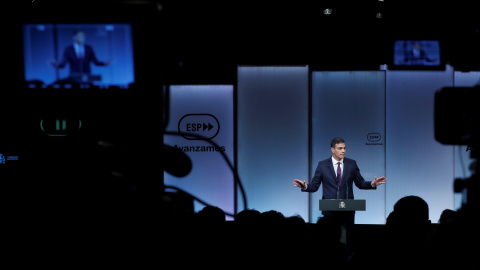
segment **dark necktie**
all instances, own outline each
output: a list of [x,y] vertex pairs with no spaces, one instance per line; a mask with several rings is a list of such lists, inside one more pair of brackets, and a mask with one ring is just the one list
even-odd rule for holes
[[84,58],[84,51],[83,47],[79,47],[78,56],[78,58]]
[[341,185],[341,175],[342,177],[341,173],[341,169],[340,164],[342,163],[338,162],[337,165],[337,174],[339,181],[339,185]]
[[85,67],[84,69],[85,64],[84,53],[84,49],[83,47],[79,47],[78,56],[77,55],[78,61],[78,72],[83,73],[85,72]]

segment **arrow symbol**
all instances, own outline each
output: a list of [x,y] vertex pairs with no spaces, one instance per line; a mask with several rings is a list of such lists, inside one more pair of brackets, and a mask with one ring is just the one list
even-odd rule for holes
[[203,130],[204,132],[207,128],[209,132],[213,127],[214,126],[209,123],[208,124],[208,125],[204,123],[203,124]]

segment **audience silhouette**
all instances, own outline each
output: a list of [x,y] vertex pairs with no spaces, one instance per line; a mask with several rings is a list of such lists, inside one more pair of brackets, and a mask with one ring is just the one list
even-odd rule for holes
[[[288,267],[299,263],[306,267],[321,267],[340,269],[349,269],[365,267],[372,270],[389,268],[402,269],[427,269],[436,268],[441,269],[447,265],[453,267],[463,265],[468,270],[472,260],[466,256],[473,256],[473,252],[464,254],[468,236],[462,228],[463,224],[460,213],[449,209],[444,210],[437,224],[433,224],[429,218],[429,207],[425,200],[418,196],[411,195],[400,198],[395,204],[385,223],[365,236],[357,255],[353,260],[348,260],[346,254],[346,246],[341,240],[342,232],[341,225],[327,216],[321,217],[314,223],[308,223],[299,215],[286,216],[279,211],[271,210],[261,212],[254,209],[246,209],[239,212],[232,221],[225,221],[213,212],[220,213],[219,209],[208,207],[197,213],[197,221],[204,225],[208,224],[210,237],[203,232],[202,241],[219,244],[216,253],[233,260],[238,267],[248,267],[253,264],[259,267]],[[287,256],[294,256],[296,260],[286,260]],[[214,233],[221,233],[222,237],[216,238]],[[204,220],[209,217],[210,221]]]
[[432,260],[432,266],[442,269],[448,268],[453,269],[479,269],[478,257],[478,239],[479,241],[477,230],[474,226],[476,221],[470,220],[461,209],[457,211],[449,209],[445,209],[442,213],[439,219],[438,227],[436,231],[432,247],[432,252],[435,256]]
[[371,235],[371,242],[365,246],[368,248],[362,252],[358,263],[365,267],[369,266],[374,269],[382,269],[392,267],[400,269],[428,269],[432,255],[431,248],[431,222],[429,218],[429,207],[425,200],[418,196],[411,195],[400,198],[394,205],[393,211],[389,214],[385,225],[380,228]]
[[[395,204],[384,225],[376,225],[374,230],[364,232],[355,257],[351,261],[347,257],[346,245],[342,241],[342,228],[340,223],[328,216],[322,216],[314,223],[308,223],[298,214],[287,216],[277,210],[260,211],[253,209],[245,209],[237,213],[232,220],[227,220],[225,212],[220,207],[208,205],[180,222],[169,222],[164,219],[174,218],[170,214],[162,218],[161,213],[156,218],[138,219],[120,227],[131,236],[125,243],[125,232],[122,239],[120,230],[115,231],[118,247],[114,250],[124,248],[148,258],[160,258],[163,262],[170,260],[179,268],[195,267],[222,268],[228,267],[224,262],[232,263],[237,267],[299,267],[330,269],[354,269],[363,268],[372,270],[381,269],[442,269],[446,267],[466,269],[473,269],[477,247],[471,241],[472,228],[466,228],[467,220],[461,211],[444,209],[436,225],[429,220],[429,207],[425,200],[418,196],[410,195],[401,198]],[[169,226],[162,226],[165,222]]]

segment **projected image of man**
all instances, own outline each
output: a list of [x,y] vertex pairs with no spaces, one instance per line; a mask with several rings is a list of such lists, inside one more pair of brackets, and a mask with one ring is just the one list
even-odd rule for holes
[[68,62],[70,72],[70,76],[75,75],[91,74],[91,68],[90,64],[92,63],[98,66],[106,66],[110,64],[113,59],[109,59],[106,61],[101,61],[97,58],[93,47],[85,43],[86,37],[84,30],[75,30],[73,36],[73,43],[65,48],[61,59],[59,62],[53,61],[50,63],[56,68],[64,68]]
[[425,50],[423,48],[421,43],[417,41],[416,40],[413,44],[412,48],[405,53],[404,59],[404,63],[411,65],[424,65],[427,63],[431,63],[436,62],[438,58],[434,57],[430,58],[427,54]]

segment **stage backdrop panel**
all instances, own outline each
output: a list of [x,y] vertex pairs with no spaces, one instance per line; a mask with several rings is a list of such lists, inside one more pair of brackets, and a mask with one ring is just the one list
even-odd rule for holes
[[[471,157],[471,151],[467,149],[467,145],[459,145],[455,147],[455,159],[454,163],[455,175],[455,179],[459,178],[466,179],[472,176],[472,172],[469,167],[475,161]],[[454,71],[454,87],[473,87],[476,85],[480,85],[480,72],[478,71],[464,72]],[[466,202],[466,191],[464,191],[459,193],[455,193],[455,206],[453,210],[457,210],[462,207],[462,204]]]
[[[221,152],[225,153],[230,163],[234,165],[234,122],[233,97],[234,89],[233,85],[171,85],[170,90],[170,106],[167,131],[181,133],[177,135],[164,135],[164,143],[170,146],[180,148],[191,160],[193,165],[190,173],[184,177],[173,176],[166,172],[164,174],[164,181],[165,185],[177,187],[210,205],[218,206],[228,214],[234,214],[234,175],[227,162],[223,157]],[[205,205],[195,200],[195,212],[201,210]],[[203,136],[209,140],[201,140],[193,135]],[[218,147],[214,147],[209,141],[215,142]],[[232,220],[231,215],[227,215],[227,220]]]
[[[385,167],[385,71],[312,71],[312,147],[311,172],[309,180],[313,177],[318,162],[331,156],[330,143],[333,137],[342,137],[346,142],[346,157],[355,159],[365,180],[370,181],[377,177],[386,176]],[[353,184],[354,199],[366,199],[366,211],[357,211],[356,216],[356,224],[383,224],[385,220],[385,185],[380,186],[375,190],[360,190]],[[319,201],[322,196],[322,186],[318,191],[310,194],[310,208],[312,222],[316,222],[321,215],[319,208]]]
[[388,215],[392,210],[395,203],[404,196],[413,195],[421,197],[428,203],[430,212],[430,220],[437,223],[441,213],[445,209],[454,209],[453,179],[454,175],[454,146],[442,145],[434,139],[434,97],[435,91],[443,87],[453,87],[453,69],[448,64],[445,71],[395,71],[387,70],[386,105],[386,172],[388,180],[386,187],[386,210]]
[[[238,171],[244,185],[247,196],[248,208],[255,209],[262,212],[272,210],[279,211],[287,216],[298,214],[308,221],[308,196],[301,192],[299,188],[293,186],[293,179],[307,179],[309,164],[308,157],[309,150],[308,139],[309,134],[308,127],[308,103],[309,72],[307,66],[278,67],[271,67],[239,66],[237,70],[237,133]],[[239,196],[238,201],[239,211],[244,208]]]

